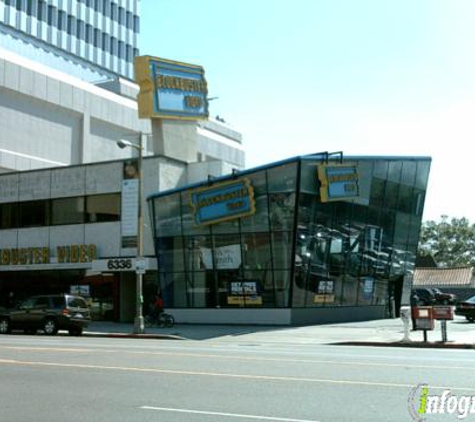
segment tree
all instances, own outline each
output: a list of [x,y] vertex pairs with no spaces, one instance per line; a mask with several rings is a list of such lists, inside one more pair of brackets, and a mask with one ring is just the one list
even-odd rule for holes
[[470,265],[475,267],[475,224],[471,224],[467,218],[453,218],[443,215],[440,221],[427,221],[422,224],[419,242],[419,254],[422,256],[432,255],[439,266],[443,267],[466,266]]

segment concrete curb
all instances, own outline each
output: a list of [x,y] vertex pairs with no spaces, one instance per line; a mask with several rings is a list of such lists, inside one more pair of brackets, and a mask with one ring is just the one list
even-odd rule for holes
[[417,348],[435,348],[439,349],[443,348],[452,349],[475,349],[475,344],[462,343],[440,342],[434,342],[408,341],[387,342],[365,341],[345,341],[347,342],[327,343],[331,345],[354,346],[364,346],[387,347]]

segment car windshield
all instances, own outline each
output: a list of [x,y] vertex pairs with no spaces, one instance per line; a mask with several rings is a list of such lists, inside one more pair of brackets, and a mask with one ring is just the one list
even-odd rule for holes
[[464,302],[467,302],[475,304],[475,296],[473,296],[471,297]]

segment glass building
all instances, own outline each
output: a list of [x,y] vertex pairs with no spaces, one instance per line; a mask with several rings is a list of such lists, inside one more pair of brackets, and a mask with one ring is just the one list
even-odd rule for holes
[[163,295],[165,307],[183,322],[234,322],[290,324],[381,318],[398,315],[400,305],[407,302],[411,285],[431,159],[426,157],[349,157],[323,153],[310,156],[298,157],[175,190],[154,194],[148,198],[152,219],[159,273],[159,286]]
[[22,56],[90,82],[96,82],[118,75],[133,79],[133,59],[138,53],[139,17],[139,0],[0,0],[0,47],[17,53]]

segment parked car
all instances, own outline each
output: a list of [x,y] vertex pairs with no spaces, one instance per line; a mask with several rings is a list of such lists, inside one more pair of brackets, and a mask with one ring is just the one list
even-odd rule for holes
[[40,329],[49,335],[53,335],[57,334],[58,330],[68,330],[70,335],[81,335],[91,320],[89,309],[85,301],[82,297],[65,294],[58,294],[54,295],[41,295],[28,298],[13,308],[0,311],[0,334],[8,334],[17,329],[22,330],[30,334],[34,334]]
[[411,294],[413,295],[416,294],[419,299],[419,304],[423,306],[429,306],[441,304],[449,305],[455,304],[456,299],[456,295],[449,293],[443,292],[437,288],[421,288],[419,289],[413,289]]
[[458,315],[465,316],[466,319],[470,322],[474,322],[475,320],[475,296],[473,296],[468,299],[463,301],[460,301],[457,305],[455,309],[455,314]]
[[442,292],[439,288],[435,288],[430,289],[434,292],[437,304],[447,304],[451,305],[455,304],[457,298],[455,294],[450,293],[446,292]]

